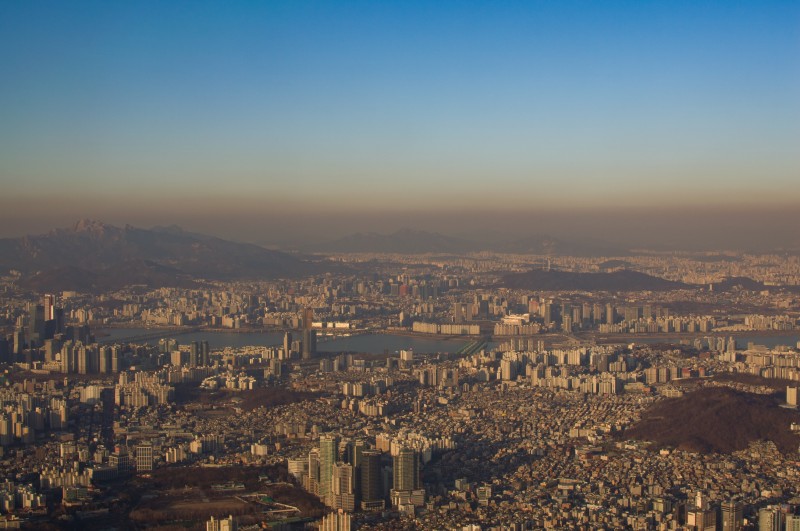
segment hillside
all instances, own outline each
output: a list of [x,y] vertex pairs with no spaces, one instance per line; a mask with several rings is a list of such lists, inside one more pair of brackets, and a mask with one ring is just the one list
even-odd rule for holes
[[0,271],[17,270],[23,274],[22,284],[33,289],[95,291],[113,289],[132,284],[143,284],[153,286],[186,286],[193,279],[208,279],[223,280],[289,278],[312,274],[320,270],[320,265],[283,252],[268,250],[255,245],[229,241],[214,237],[184,232],[175,227],[148,230],[127,226],[121,228],[91,220],[82,220],[70,228],[53,230],[46,234],[19,238],[0,239]]
[[651,441],[660,447],[673,447],[701,453],[728,453],[746,449],[751,442],[759,440],[772,440],[783,453],[797,452],[800,441],[800,437],[789,430],[790,422],[800,422],[800,412],[779,408],[780,400],[777,396],[758,395],[729,389],[708,387],[687,394],[682,397],[660,401],[651,407],[639,422],[623,434],[624,438]]
[[606,273],[581,273],[550,270],[534,270],[524,273],[517,273],[506,275],[500,284],[506,288],[551,291],[567,291],[571,290],[586,291],[663,291],[688,288],[685,284],[667,280],[630,270],[623,270]]

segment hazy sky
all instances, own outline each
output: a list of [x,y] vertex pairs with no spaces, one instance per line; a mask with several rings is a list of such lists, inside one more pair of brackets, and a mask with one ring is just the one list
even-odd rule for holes
[[668,218],[670,212],[769,211],[778,206],[787,213],[800,206],[800,2],[788,1],[428,2],[79,2],[9,1],[0,3],[0,234],[15,235],[88,216],[146,226],[172,222],[258,240],[292,233],[306,215],[318,231],[413,225],[440,206],[478,227],[472,209],[499,227],[507,211],[531,221],[535,212],[610,212],[623,207],[631,220],[654,207]]

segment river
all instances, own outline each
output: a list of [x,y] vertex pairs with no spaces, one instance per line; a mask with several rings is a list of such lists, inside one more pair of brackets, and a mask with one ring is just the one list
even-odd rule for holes
[[[321,352],[337,352],[382,353],[387,350],[391,353],[411,349],[418,353],[455,352],[468,343],[470,340],[429,338],[381,333],[382,334],[367,334],[344,337],[340,336],[328,339],[321,336],[316,349]],[[232,332],[216,331],[181,333],[177,328],[172,336],[170,330],[164,330],[165,334],[175,338],[179,344],[186,344],[196,341],[208,341],[210,348],[215,350],[227,347],[238,348],[249,346],[272,346],[281,345],[283,341],[283,332]],[[159,329],[135,328],[112,328],[97,330],[97,339],[103,341],[116,339],[121,340],[133,337],[156,333]],[[158,344],[159,339],[150,339],[140,342],[153,345]],[[299,338],[301,333],[295,332],[294,337]]]

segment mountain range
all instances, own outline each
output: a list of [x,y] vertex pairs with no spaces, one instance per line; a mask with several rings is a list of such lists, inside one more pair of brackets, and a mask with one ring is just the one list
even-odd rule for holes
[[404,228],[392,233],[384,234],[374,232],[356,233],[329,242],[303,247],[308,251],[327,253],[389,253],[402,254],[451,253],[456,254],[468,252],[489,251],[514,254],[524,254],[578,256],[624,256],[629,254],[627,250],[602,242],[589,241],[585,242],[568,242],[544,235],[535,234],[520,238],[511,238],[501,233],[474,239],[447,236],[439,233]]
[[191,286],[196,279],[222,280],[288,278],[310,275],[320,271],[319,264],[289,253],[264,249],[256,245],[229,241],[214,237],[185,232],[175,226],[144,229],[129,226],[119,227],[92,220],[81,220],[72,227],[54,230],[42,235],[0,239],[0,271],[16,270],[22,274],[21,284],[42,291],[71,290],[93,292],[119,288],[126,285],[141,284],[152,286]]

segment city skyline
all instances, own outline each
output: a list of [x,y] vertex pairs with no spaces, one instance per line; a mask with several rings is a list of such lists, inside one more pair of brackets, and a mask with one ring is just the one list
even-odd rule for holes
[[[596,218],[618,218],[609,231],[618,232],[649,211],[668,218],[705,216],[718,225],[712,232],[702,223],[697,230],[713,241],[728,225],[719,216],[744,215],[755,232],[796,231],[787,213],[800,204],[798,141],[800,134],[799,6],[786,2],[704,3],[580,3],[390,5],[278,3],[225,5],[6,4],[0,8],[0,51],[7,81],[0,88],[0,167],[3,237],[40,232],[88,217],[143,226],[177,223],[187,228],[262,243],[309,236],[323,227],[339,236],[366,226],[388,232],[404,226],[456,233],[446,216],[479,217],[493,229],[556,215],[598,238]],[[665,222],[653,237],[667,236],[672,228]],[[538,232],[554,232],[545,223]]]

